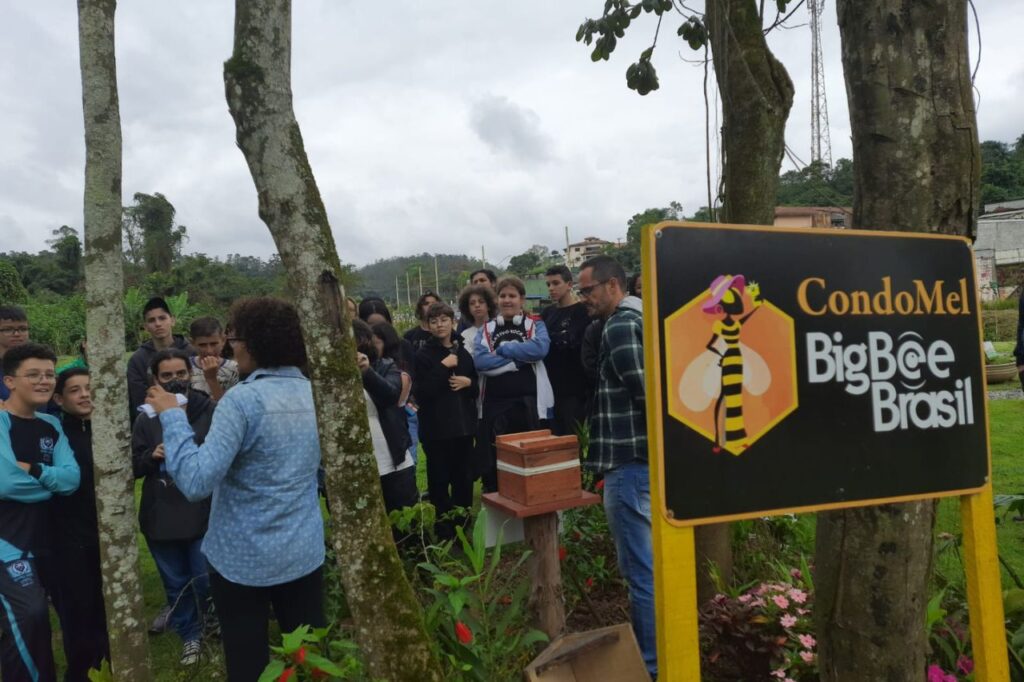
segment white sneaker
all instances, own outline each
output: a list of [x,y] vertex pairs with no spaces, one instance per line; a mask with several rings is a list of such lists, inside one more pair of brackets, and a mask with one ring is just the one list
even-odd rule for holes
[[189,640],[184,643],[181,657],[179,663],[186,666],[194,665],[199,662],[201,653],[201,641],[197,639],[195,640]]

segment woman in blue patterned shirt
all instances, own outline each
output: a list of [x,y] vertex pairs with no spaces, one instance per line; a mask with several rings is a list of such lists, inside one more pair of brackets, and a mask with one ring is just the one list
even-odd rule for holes
[[197,447],[185,414],[174,397],[156,386],[149,391],[147,403],[158,412],[163,429],[166,467],[179,489],[190,501],[212,496],[209,527],[201,548],[210,566],[210,588],[220,621],[229,681],[250,682],[258,678],[268,662],[268,606],[272,605],[282,631],[290,631],[301,625],[325,626],[322,586],[324,554],[323,524],[316,490],[320,451],[311,385],[302,372],[307,360],[297,313],[291,304],[269,297],[237,301],[230,312],[231,344],[240,372],[248,378],[226,392],[219,402],[205,443]]

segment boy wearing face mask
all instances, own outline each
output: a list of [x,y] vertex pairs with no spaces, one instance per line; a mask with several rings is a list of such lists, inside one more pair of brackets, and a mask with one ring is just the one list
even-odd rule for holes
[[[178,489],[166,470],[162,428],[159,418],[140,415],[135,421],[132,438],[133,468],[136,479],[144,477],[139,512],[140,529],[146,540],[164,586],[170,611],[167,623],[183,640],[182,664],[190,665],[199,662],[203,621],[201,615],[207,601],[208,581],[206,561],[200,550],[209,515],[210,501],[189,502]],[[165,349],[154,354],[150,369],[154,382],[170,393],[183,395],[188,400],[184,407],[197,444],[202,444],[211,425],[215,404],[205,393],[191,390],[189,355],[180,349]]]

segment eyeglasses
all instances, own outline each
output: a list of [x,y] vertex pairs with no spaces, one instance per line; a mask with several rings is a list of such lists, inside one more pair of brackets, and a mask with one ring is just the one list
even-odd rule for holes
[[0,327],[0,334],[11,336],[16,335],[14,334],[27,335],[29,332],[29,326],[25,325],[24,326],[12,327]]
[[610,280],[604,280],[595,283],[591,285],[584,287],[580,287],[578,290],[580,294],[585,297],[589,297],[590,295],[596,287],[606,284]]
[[56,380],[56,374],[53,372],[31,372],[21,375],[15,375],[25,379],[30,383],[34,385],[41,384],[44,380],[47,382],[52,382]]

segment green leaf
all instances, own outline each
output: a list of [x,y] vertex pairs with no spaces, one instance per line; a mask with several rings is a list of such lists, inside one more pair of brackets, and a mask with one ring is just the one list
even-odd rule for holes
[[1004,610],[1006,617],[1014,617],[1024,612],[1024,590],[1020,589],[1010,589],[1003,593]]
[[636,19],[641,13],[643,9],[641,5],[636,5],[630,10],[629,15],[631,19]]
[[345,673],[335,663],[324,657],[313,653],[307,653],[305,661],[307,665],[317,668],[333,676],[341,676]]
[[258,682],[276,682],[286,667],[284,662],[280,660],[271,660],[258,679]]
[[296,628],[293,632],[282,634],[282,646],[285,653],[292,653],[300,648],[308,635],[310,628],[307,624]]

